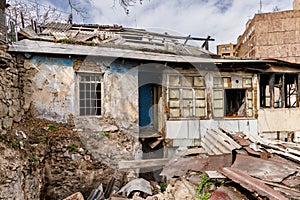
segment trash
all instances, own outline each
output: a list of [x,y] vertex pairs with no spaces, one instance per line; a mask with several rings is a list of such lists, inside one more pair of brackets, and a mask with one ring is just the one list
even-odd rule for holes
[[63,199],[64,200],[84,200],[84,198],[82,194],[83,193],[78,192],[76,193],[75,193]]
[[129,182],[124,186],[116,193],[121,194],[128,197],[133,191],[137,191],[142,192],[149,195],[152,195],[151,187],[150,182],[145,180],[146,179],[140,178],[139,179],[135,179]]

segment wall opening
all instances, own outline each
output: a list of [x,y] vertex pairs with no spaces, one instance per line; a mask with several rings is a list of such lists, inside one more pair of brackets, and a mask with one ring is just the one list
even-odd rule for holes
[[247,116],[246,107],[246,89],[225,89],[225,116],[229,117],[234,116],[232,117],[241,116]]

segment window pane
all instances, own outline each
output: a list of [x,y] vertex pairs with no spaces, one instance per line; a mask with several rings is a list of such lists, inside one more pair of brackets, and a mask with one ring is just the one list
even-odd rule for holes
[[205,115],[205,109],[203,108],[197,108],[195,110],[196,112],[196,116],[204,117]]
[[183,107],[192,108],[193,108],[193,100],[192,99],[188,100],[189,99],[181,101],[183,102]]
[[195,106],[198,107],[205,107],[205,100],[196,100],[195,102]]
[[198,89],[196,90],[195,91],[195,97],[198,98],[205,98],[205,90],[201,89],[203,90]]
[[193,83],[193,77],[184,77],[183,75],[182,80],[182,86],[187,87],[192,87]]
[[253,110],[252,109],[248,109],[247,111],[247,115],[250,117],[254,116],[253,115]]
[[90,91],[86,91],[86,98],[88,99],[92,98],[91,97]]
[[170,98],[179,99],[180,97],[179,93],[179,89],[170,89],[169,94]]
[[80,108],[80,115],[85,115],[85,109],[84,108]]
[[80,100],[80,107],[85,107],[85,101],[84,100]]
[[170,117],[180,117],[180,110],[178,109],[170,108]]
[[189,99],[193,98],[193,93],[192,89],[183,89],[182,92],[182,97],[185,98],[189,98]]
[[224,104],[223,106],[223,99],[221,100],[214,100],[213,105],[214,103],[214,108],[223,108]]
[[217,117],[223,117],[224,113],[223,109],[214,109],[214,116]]
[[214,90],[214,99],[223,99],[223,91],[221,90]]
[[204,77],[194,77],[194,86],[199,87],[204,87],[205,85]]
[[179,107],[179,102],[181,101],[177,100],[170,100],[170,107]]
[[170,75],[169,78],[169,85],[172,86],[180,86],[180,76],[178,75]]
[[193,109],[191,108],[183,108],[183,113],[182,117],[185,117],[183,118],[188,117],[192,117],[193,115]]
[[79,97],[80,99],[84,99],[85,97],[85,92],[84,91],[80,91],[80,96]]
[[253,103],[252,100],[248,100],[248,108],[252,108],[253,107]]
[[250,78],[244,78],[243,81],[243,86],[244,88],[248,88],[252,87],[252,79]]
[[85,89],[84,87],[84,83],[79,83],[79,90],[81,91]]
[[217,88],[222,88],[223,86],[223,79],[220,77],[214,77],[213,82],[213,86]]

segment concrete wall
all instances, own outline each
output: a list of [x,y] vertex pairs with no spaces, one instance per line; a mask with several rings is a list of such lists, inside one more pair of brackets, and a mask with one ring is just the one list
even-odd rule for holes
[[258,112],[258,130],[260,133],[264,132],[268,132],[283,131],[281,132],[288,131],[295,131],[300,130],[300,125],[299,121],[300,117],[300,108],[292,108],[286,109],[288,108],[283,108],[281,109],[260,109]]
[[[77,129],[86,129],[96,131],[116,131],[120,129],[128,131],[134,134],[138,133],[138,71],[135,63],[125,62],[92,57],[90,58],[67,58],[43,56],[35,56],[25,60],[24,68],[35,70],[35,74],[31,77],[32,82],[31,93],[27,98],[31,103],[35,114],[38,118],[42,118],[64,123],[68,122],[75,123]],[[78,101],[78,92],[77,87],[78,81],[76,72],[98,72],[103,73],[103,99],[102,116],[97,116],[87,117],[79,116]]]

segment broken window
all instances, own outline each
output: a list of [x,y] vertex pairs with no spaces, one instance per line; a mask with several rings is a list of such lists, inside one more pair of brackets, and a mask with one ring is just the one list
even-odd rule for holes
[[284,108],[299,107],[298,92],[298,74],[279,74],[272,73],[268,74],[261,74],[260,77],[260,106],[263,108]]
[[78,73],[79,83],[79,115],[82,116],[90,116],[101,115],[101,97],[102,91],[101,93],[102,85],[102,74]]
[[226,117],[253,117],[253,98],[252,77],[230,76],[232,77],[214,77],[213,84],[213,103],[212,101],[213,109],[213,113],[214,117],[220,118],[225,116]]
[[203,76],[197,75],[168,75],[168,92],[169,110],[169,114],[170,118],[181,118],[202,117],[206,117],[206,103],[205,98],[206,94],[205,89],[205,81]]

